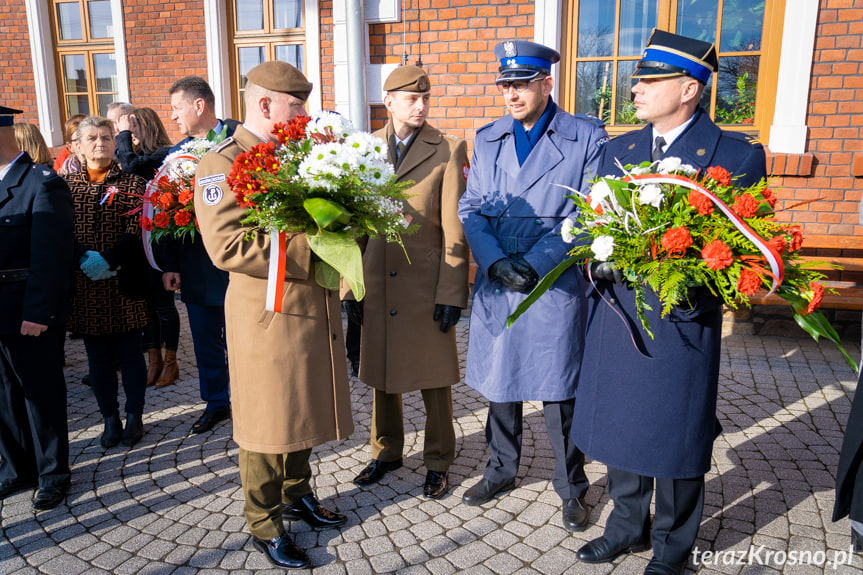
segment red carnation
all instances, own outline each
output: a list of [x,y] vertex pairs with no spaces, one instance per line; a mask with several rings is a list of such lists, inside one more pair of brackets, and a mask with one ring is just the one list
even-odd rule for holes
[[294,118],[287,123],[279,123],[274,126],[273,133],[278,139],[280,145],[290,140],[300,140],[306,137],[305,127],[311,118],[305,115],[301,115]]
[[720,166],[712,166],[707,169],[706,175],[720,184],[724,186],[731,186],[731,179],[730,174],[727,170]]
[[168,210],[173,203],[174,199],[173,195],[169,192],[163,192],[159,197],[158,203],[163,210]]
[[194,194],[189,190],[183,190],[178,197],[178,201],[184,206],[188,205],[189,202],[193,200]]
[[699,192],[691,191],[688,196],[689,204],[697,210],[700,215],[708,215],[714,212],[714,206],[712,201],[705,195]]
[[669,251],[670,254],[676,254],[681,255],[693,244],[692,236],[687,228],[682,226],[677,228],[673,228],[665,232],[660,241],[662,247]]
[[171,218],[169,214],[165,212],[161,212],[156,214],[154,218],[154,222],[156,227],[161,228],[165,228],[169,225]]
[[755,197],[748,193],[745,193],[737,197],[733,205],[730,207],[743,218],[752,218],[757,214],[759,203]]
[[740,277],[737,283],[737,288],[740,293],[746,296],[751,296],[755,294],[761,286],[762,281],[758,274],[748,269],[743,269],[741,272]]
[[175,214],[174,219],[175,223],[179,226],[185,226],[190,222],[191,218],[191,214],[184,210],[180,210]]
[[778,200],[777,196],[768,188],[766,188],[761,191],[761,194],[766,202],[768,203],[771,208],[774,208]]
[[149,232],[154,229],[153,221],[149,217],[141,215],[140,222],[141,228]]
[[795,252],[799,250],[802,246],[804,237],[803,236],[802,228],[798,225],[794,225],[787,228],[785,228],[786,233],[792,236],[788,248],[790,252]]
[[715,240],[706,246],[701,252],[707,266],[716,271],[727,268],[733,261],[733,255],[731,249],[722,240]]
[[809,283],[809,287],[813,290],[813,296],[808,306],[807,310],[807,314],[811,313],[818,309],[822,302],[824,295],[824,286],[814,281]]
[[787,243],[783,235],[779,235],[772,238],[768,241],[768,246],[775,250],[778,254],[782,254],[785,250]]

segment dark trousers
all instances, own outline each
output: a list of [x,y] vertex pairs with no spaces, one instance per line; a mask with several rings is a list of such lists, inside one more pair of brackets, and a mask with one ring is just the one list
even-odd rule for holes
[[84,335],[83,340],[88,358],[91,386],[103,417],[108,418],[119,414],[117,366],[119,365],[126,399],[125,409],[126,413],[143,414],[147,374],[147,367],[141,351],[141,331],[135,330],[127,333],[99,335]]
[[63,354],[59,351],[65,336],[63,328],[53,327],[37,337],[17,335],[0,337],[0,483],[18,482],[25,483],[37,483],[41,487],[66,485],[70,481],[68,432],[66,402],[67,395],[63,369]]
[[143,330],[143,343],[144,349],[161,349],[163,342],[166,350],[177,351],[180,337],[180,319],[175,303],[175,292],[165,290],[161,281],[161,272],[152,271],[159,277],[151,278],[150,295],[147,302],[148,323]]
[[[555,490],[562,499],[580,498],[584,495],[590,485],[584,471],[584,455],[576,446],[570,437],[575,399],[558,402],[543,402],[546,429],[555,458],[552,484]],[[502,483],[515,478],[519,468],[523,430],[523,402],[490,403],[486,427],[486,437],[491,456],[483,476],[491,482]]]
[[360,361],[361,332],[362,330],[362,325],[350,317],[352,316],[348,316],[345,338],[347,357],[352,364]]
[[[615,543],[630,544],[645,542],[650,538],[655,558],[668,563],[681,563],[687,561],[696,538],[702,517],[704,498],[704,477],[681,479],[668,479],[647,477],[607,466],[609,496],[615,504],[607,521],[604,536]],[[650,531],[650,504],[655,489],[656,495],[655,514],[652,535]]]
[[244,515],[251,534],[257,538],[267,540],[281,535],[284,531],[281,508],[282,502],[293,503],[313,492],[310,485],[311,471],[309,460],[312,449],[308,449],[286,454],[266,454],[248,451],[240,447],[239,452],[239,467],[241,483],[245,498],[244,507]]
[[187,303],[187,310],[197,363],[201,398],[207,403],[207,410],[213,411],[228,408],[230,404],[229,377],[226,350],[224,306],[205,306]]

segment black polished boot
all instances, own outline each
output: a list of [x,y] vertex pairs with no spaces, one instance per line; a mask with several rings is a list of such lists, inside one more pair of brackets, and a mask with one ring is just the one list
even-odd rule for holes
[[100,439],[101,446],[106,449],[116,446],[120,442],[122,430],[122,422],[118,414],[113,415],[113,416],[105,418],[104,429],[103,433]]
[[143,436],[143,431],[142,414],[136,414],[128,413],[127,416],[126,425],[122,435],[121,441],[124,446],[131,447],[141,440]]

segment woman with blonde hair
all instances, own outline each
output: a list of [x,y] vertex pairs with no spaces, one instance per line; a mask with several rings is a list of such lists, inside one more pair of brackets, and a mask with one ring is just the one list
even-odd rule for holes
[[14,123],[14,135],[20,149],[28,154],[35,163],[42,164],[48,167],[52,167],[53,159],[42,135],[36,126],[27,122]]

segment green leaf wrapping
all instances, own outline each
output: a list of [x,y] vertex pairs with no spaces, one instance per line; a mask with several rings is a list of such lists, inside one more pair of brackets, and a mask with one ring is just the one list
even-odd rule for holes
[[341,223],[345,225],[349,223],[351,214],[341,205],[325,198],[317,197],[304,199],[303,206],[307,213],[312,216],[319,228],[323,230],[333,222]]
[[545,275],[528,295],[516,308],[513,312],[507,319],[507,328],[511,327],[512,325],[537,299],[548,290],[560,275],[571,266],[579,261],[575,258],[567,258]]
[[[327,264],[345,279],[351,289],[356,300],[361,301],[366,293],[363,279],[362,256],[359,246],[351,234],[320,231],[316,234],[307,234],[307,240],[313,252],[320,257],[323,263]],[[338,289],[338,275],[333,285],[332,275],[326,267],[316,265],[315,273],[318,284],[329,289]]]

